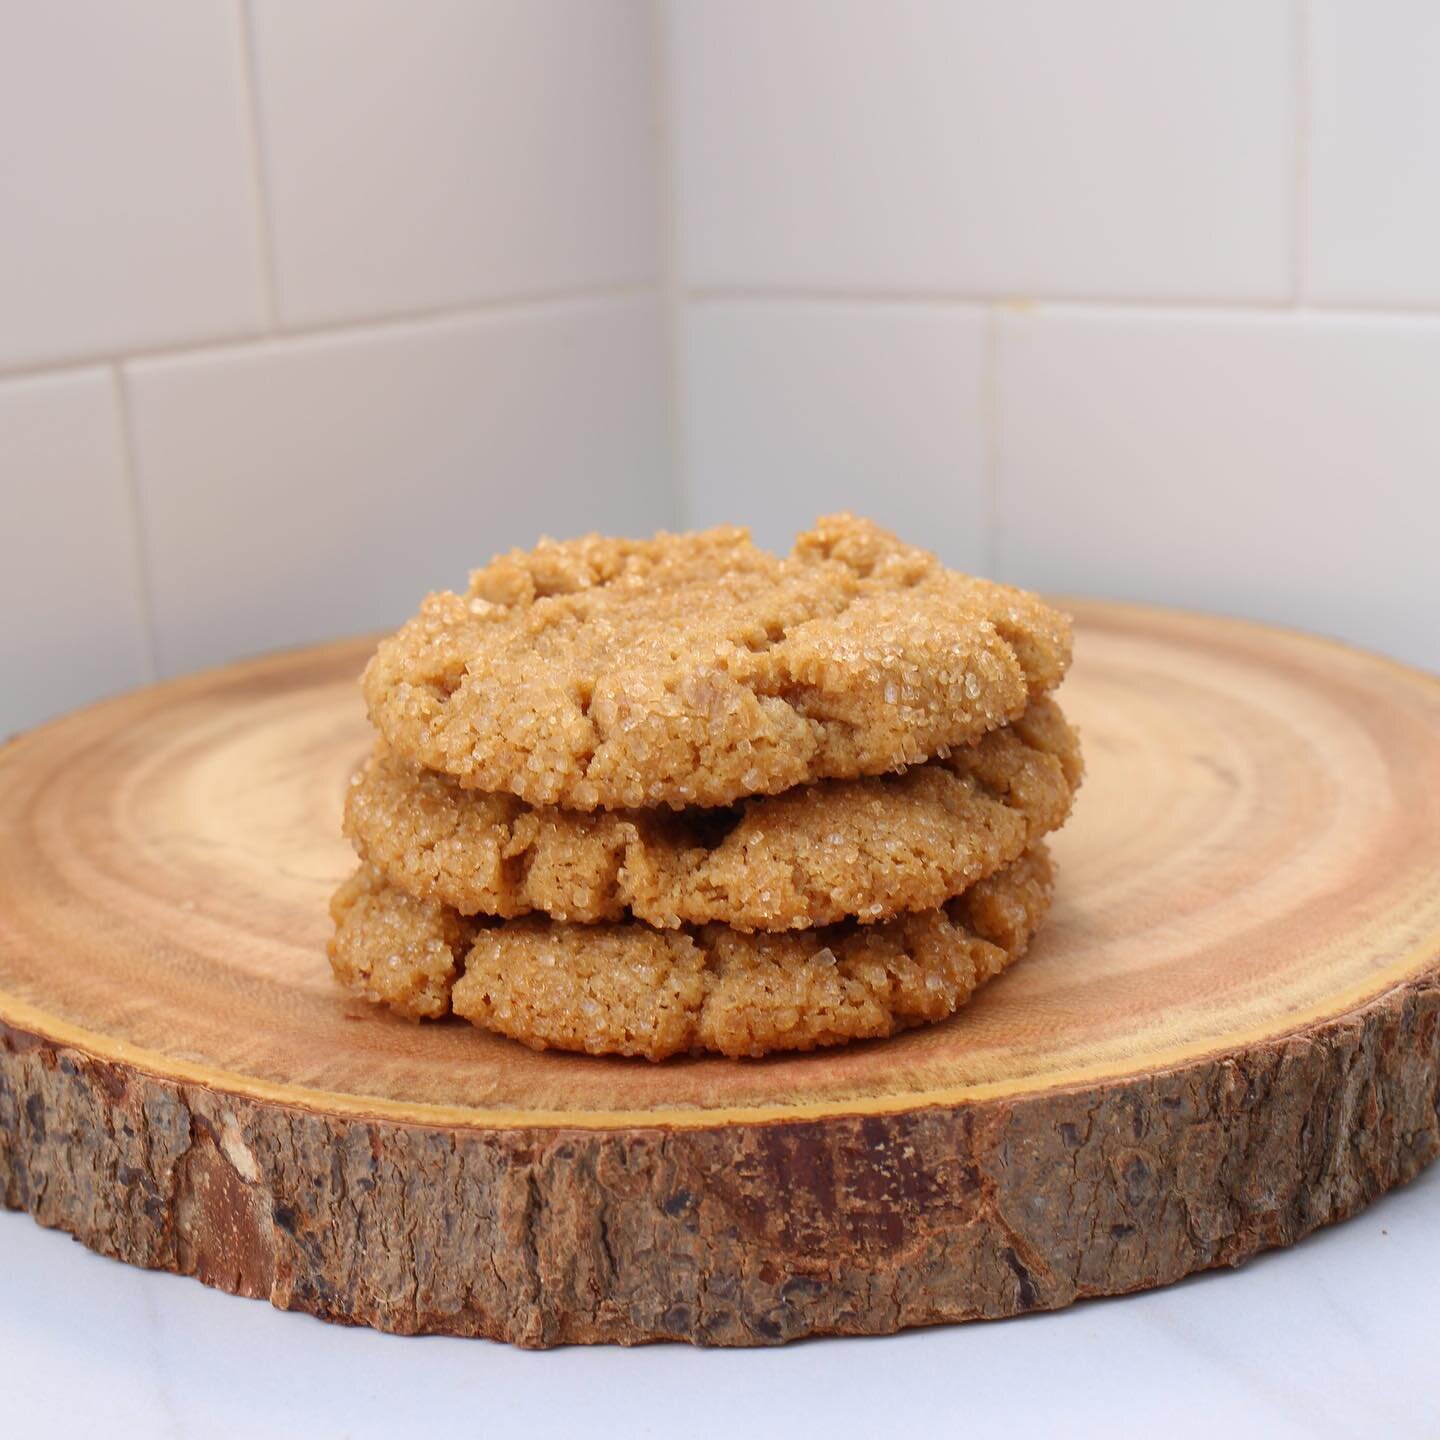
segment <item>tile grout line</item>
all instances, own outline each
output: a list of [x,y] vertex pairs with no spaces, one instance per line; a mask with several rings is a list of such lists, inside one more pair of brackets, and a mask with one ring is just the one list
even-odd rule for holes
[[1143,299],[1042,295],[1020,297],[977,293],[867,290],[846,291],[774,288],[682,288],[682,295],[691,302],[706,303],[884,306],[899,308],[973,309],[1086,316],[1095,313],[1175,319],[1288,319],[1298,312],[1323,319],[1433,321],[1440,318],[1440,301],[1298,302],[1294,296],[1272,301],[1207,300],[1194,298]]
[[270,191],[270,171],[261,123],[258,68],[255,42],[253,9],[249,0],[234,0],[234,16],[242,73],[242,98],[248,142],[250,181],[253,216],[267,327],[272,332],[279,328],[280,314],[273,213]]
[[249,352],[269,346],[344,338],[353,335],[384,337],[394,331],[469,322],[534,312],[542,313],[566,306],[644,298],[654,294],[654,285],[638,283],[545,292],[406,311],[258,332],[214,336],[192,342],[134,347],[11,366],[0,365],[0,383],[136,362],[160,361],[191,356],[207,357]]
[[1309,225],[1312,97],[1311,92],[1310,38],[1311,20],[1309,0],[1293,0],[1293,53],[1295,96],[1295,113],[1293,119],[1294,169],[1292,192],[1293,220],[1292,250],[1293,280],[1292,309],[1305,310],[1309,287]]
[[148,528],[139,477],[139,460],[128,387],[122,364],[117,361],[109,366],[119,425],[122,467],[129,503],[132,553],[134,557],[144,633],[148,681],[152,683],[160,678],[159,649],[149,562]]
[[[0,362],[0,384],[134,363],[243,354],[270,347],[357,336],[383,338],[394,332],[551,311],[563,307],[647,298],[668,291],[665,284],[628,283],[511,296],[283,328],[267,332],[226,333],[188,342],[156,344],[75,354],[59,358],[9,364]],[[1440,318],[1440,303],[1350,303],[1251,305],[1230,302],[1128,301],[1036,297],[1022,302],[1002,297],[898,292],[824,292],[780,290],[699,291],[675,285],[675,308],[679,313],[688,299],[806,304],[913,305],[1004,311],[1010,309],[1078,316],[1109,313],[1157,318],[1283,319],[1300,313],[1318,319],[1433,322]]]
[[[923,305],[981,308],[992,306],[1013,309],[1111,309],[1140,312],[1177,310],[1197,314],[1236,312],[1252,315],[1284,315],[1294,304],[1292,295],[1269,299],[1212,299],[1194,296],[1162,295],[1135,297],[1035,292],[1030,294],[956,290],[859,287],[853,290],[779,285],[697,286],[681,287],[684,298],[697,303],[762,303],[776,301],[807,304],[916,306]],[[1431,313],[1440,313],[1439,303],[1430,306]]]
[[983,472],[982,510],[984,530],[983,552],[986,577],[1000,579],[1001,544],[999,494],[1001,480],[1000,397],[1000,331],[1001,317],[998,307],[991,305],[986,309],[980,397],[982,422]]
[[658,291],[662,315],[664,358],[666,461],[675,527],[681,531],[691,527],[694,509],[686,460],[682,338],[684,296],[679,275],[675,192],[675,160],[672,123],[673,109],[669,60],[669,21],[667,0],[650,0],[651,61],[657,148],[658,188],[656,212],[659,264]]
[[[0,385],[137,363],[141,364],[192,357],[221,358],[272,348],[357,336],[383,339],[395,332],[459,325],[494,318],[541,314],[565,307],[649,298],[665,292],[664,284],[626,284],[544,292],[283,328],[268,332],[227,333],[193,341],[99,350],[32,362],[0,363]],[[1440,319],[1440,302],[1338,302],[1267,305],[1032,298],[1022,302],[998,297],[922,296],[910,293],[866,292],[826,294],[798,291],[689,292],[677,286],[679,307],[685,298],[741,300],[770,304],[854,303],[858,305],[931,306],[1003,313],[1008,310],[1076,317],[1116,315],[1182,320],[1196,318],[1281,320],[1300,314],[1319,320],[1435,322]]]

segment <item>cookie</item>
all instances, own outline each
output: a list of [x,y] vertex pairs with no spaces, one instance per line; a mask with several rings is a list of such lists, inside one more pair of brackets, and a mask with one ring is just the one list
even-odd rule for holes
[[337,929],[328,946],[333,973],[340,982],[365,998],[413,1020],[438,1018],[449,1013],[457,963],[474,929],[456,911],[434,902],[419,900],[390,885],[372,867],[363,866],[336,890],[329,907]]
[[637,541],[590,537],[505,555],[473,574],[466,594],[431,594],[417,616],[378,646],[362,684],[372,721],[392,751],[474,789],[572,809],[718,806],[824,779],[879,774],[918,763],[1006,724],[1062,678],[1070,658],[1069,619],[1024,591],[959,574],[868,522],[844,515],[821,521],[784,559],[758,549],[742,529],[725,528]]
[[365,866],[340,889],[331,905],[337,925],[330,952],[336,976],[360,995],[415,1019],[452,1013],[535,1047],[662,1059],[679,1053],[713,1051],[737,1058],[885,1036],[944,1018],[964,1004],[978,987],[1023,954],[1049,906],[1053,874],[1043,843],[946,905],[869,926],[846,923],[810,931],[748,935],[721,925],[661,931],[637,922],[586,927],[533,917],[503,922],[467,920],[438,902],[415,900]]
[[511,917],[541,910],[557,920],[591,923],[632,918],[663,928],[719,922],[744,931],[814,927],[853,917],[872,923],[904,911],[934,908],[1009,862],[1066,818],[1082,770],[1077,740],[1054,701],[1044,696],[1009,726],[900,775],[821,782],[720,810],[579,812],[531,807],[513,795],[466,791],[452,778],[424,770],[382,749],[356,777],[347,801],[345,827],[360,853],[395,886],[463,912]]

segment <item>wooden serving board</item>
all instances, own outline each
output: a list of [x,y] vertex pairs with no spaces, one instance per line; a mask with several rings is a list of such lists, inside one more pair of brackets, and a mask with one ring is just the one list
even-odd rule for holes
[[708,1058],[663,1064],[536,1053],[458,1022],[415,1027],[346,997],[328,976],[326,897],[353,862],[337,831],[346,779],[370,743],[355,679],[370,644],[345,643],[205,673],[85,710],[0,749],[0,1198],[106,1254],[338,1320],[394,1330],[482,1334],[527,1344],[668,1338],[733,1345],[1005,1315],[1158,1284],[1291,1242],[1413,1176],[1440,1147],[1440,682],[1328,643],[1240,623],[1085,603],[1064,707],[1080,727],[1090,770],[1072,822],[1054,844],[1061,871],[1056,909],[1031,954],[947,1024],[841,1050],[744,1063]]

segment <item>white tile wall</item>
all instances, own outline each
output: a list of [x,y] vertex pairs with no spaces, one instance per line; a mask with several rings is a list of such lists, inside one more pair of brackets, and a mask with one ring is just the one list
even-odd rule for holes
[[128,369],[161,669],[168,673],[214,664],[240,654],[398,624],[430,589],[464,584],[469,569],[545,531],[566,536],[596,528],[644,532],[671,520],[670,490],[663,466],[657,309],[652,301],[598,301],[269,345],[201,358],[140,362]]
[[1321,302],[1405,304],[1440,304],[1440,28],[1440,8],[1428,0],[1314,0],[1311,17],[1312,119],[1309,196],[1310,204],[1309,295]]
[[1323,629],[1438,666],[1440,487],[1440,216],[1437,10],[1421,0],[1218,0],[1189,7],[1111,0],[387,0],[52,0],[0,6],[0,601],[7,615],[0,731],[149,676],[154,643],[166,672],[394,620],[499,546],[590,526],[643,531],[684,518],[746,520],[777,545],[823,509],[863,508],[962,563],[1042,585],[1212,606]]
[[1293,286],[1294,11],[1288,0],[1214,0],[1202,5],[1162,5],[1136,0],[674,0],[670,31],[681,265],[686,280],[702,285],[1070,296],[1283,299]]
[[748,522],[759,542],[783,549],[819,515],[847,508],[866,513],[935,549],[956,565],[982,571],[987,563],[982,371],[988,332],[988,319],[975,310],[905,305],[701,301],[689,306],[685,318],[684,464],[693,493],[692,519],[699,524]]
[[[433,586],[458,582],[496,548],[595,527],[645,531],[676,522],[676,494],[667,470],[666,347],[655,280],[660,243],[654,17],[649,0],[425,0],[421,3],[238,0],[57,0],[0,7],[0,599],[7,617],[0,731],[148,678],[252,652],[395,623]],[[69,369],[98,356],[105,369]]]
[[1006,315],[1000,341],[999,550],[1005,577],[1055,590],[1179,604],[1306,627],[1440,669],[1440,588],[1434,554],[1440,531],[1440,319],[1046,313]]
[[0,369],[253,331],[262,323],[262,294],[235,8],[228,0],[48,0],[0,5]]
[[652,279],[656,262],[656,170],[649,9],[642,0],[360,0],[253,0],[258,81],[276,248],[276,271],[284,319],[290,324],[438,307],[511,294],[564,291]]
[[0,739],[62,711],[150,679],[140,572],[122,455],[119,414],[113,378],[106,370],[87,371],[0,383],[0,477],[3,481],[0,536]]

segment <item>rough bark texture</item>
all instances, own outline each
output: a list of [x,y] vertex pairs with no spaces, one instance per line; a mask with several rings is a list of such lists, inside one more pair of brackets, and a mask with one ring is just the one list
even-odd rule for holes
[[573,1342],[679,1340],[718,1345],[770,1344],[817,1333],[887,1333],[902,1327],[1055,1308],[1081,1297],[1147,1288],[1292,1242],[1414,1176],[1440,1149],[1440,974],[1434,969],[1338,1021],[1171,1071],[1083,1090],[891,1115],[678,1130],[449,1130],[333,1118],[127,1071],[0,1024],[0,1194],[6,1204],[126,1262],[197,1275],[205,1283],[328,1319],[394,1331],[483,1335],[537,1347]]

